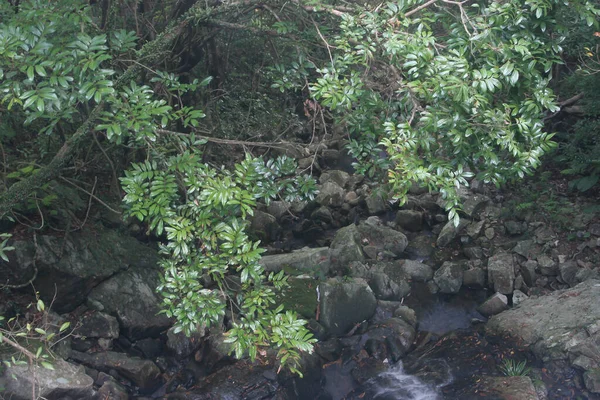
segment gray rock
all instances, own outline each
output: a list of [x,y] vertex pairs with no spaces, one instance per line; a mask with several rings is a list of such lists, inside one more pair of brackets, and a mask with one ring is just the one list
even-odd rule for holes
[[352,206],[356,206],[359,202],[359,198],[355,191],[350,191],[348,192],[347,192],[344,198],[344,201],[350,205]]
[[383,195],[376,191],[368,195],[365,200],[366,202],[367,209],[370,215],[375,215],[384,213],[388,208],[387,202]]
[[473,194],[469,192],[467,198],[463,200],[463,205],[462,210],[464,214],[471,218],[479,219],[480,215],[490,201],[489,197],[479,194]]
[[579,355],[591,356],[595,353],[598,358],[597,342],[600,326],[598,322],[600,318],[600,280],[589,280],[567,290],[557,291],[535,298],[531,297],[521,303],[519,307],[511,309],[493,317],[486,325],[486,329],[489,334],[510,335],[521,342],[524,347],[529,346],[537,357],[545,361],[559,359],[575,360]]
[[395,221],[398,226],[408,231],[415,232],[421,231],[423,227],[423,213],[419,211],[413,210],[399,210],[396,215]]
[[485,219],[480,221],[474,221],[470,223],[469,224],[466,228],[466,232],[468,236],[474,239],[480,236],[481,232],[485,223]]
[[466,270],[463,274],[463,285],[469,288],[480,289],[485,288],[486,278],[486,273],[483,269],[479,268],[473,268]]
[[204,326],[200,326],[197,330],[192,333],[189,337],[183,332],[176,333],[174,326],[167,331],[167,341],[166,345],[168,349],[180,359],[187,357],[194,353],[202,344],[202,340],[206,334],[206,329]]
[[322,206],[318,208],[311,214],[311,219],[315,221],[321,221],[326,223],[330,223],[333,221],[333,217],[331,212],[328,207]]
[[362,250],[361,235],[356,225],[352,224],[338,230],[330,246],[330,259],[332,264],[338,269],[346,269],[348,264],[353,261],[359,261],[361,262],[365,260]]
[[457,236],[467,225],[468,221],[464,219],[461,219],[457,228],[452,221],[448,221],[444,226],[440,232],[437,239],[437,247],[445,247],[451,243]]
[[358,229],[361,238],[365,240],[370,245],[379,247],[385,252],[389,252],[396,257],[400,257],[403,253],[408,244],[408,238],[402,233],[385,226],[381,226],[366,222],[359,224]]
[[402,272],[412,280],[419,282],[425,282],[431,280],[433,277],[433,269],[428,265],[418,261],[412,260],[403,260],[401,267]]
[[480,313],[485,316],[490,316],[495,315],[500,313],[508,308],[508,297],[501,293],[495,293],[477,308]]
[[160,370],[152,361],[130,356],[124,353],[110,352],[101,352],[89,354],[72,351],[71,358],[78,362],[98,370],[105,371],[115,370],[124,377],[128,379],[142,390],[148,390],[158,386],[162,383],[159,378],[161,374]]
[[92,311],[91,313],[87,313],[81,316],[81,317],[74,333],[81,336],[96,338],[110,338],[115,339],[119,337],[119,323],[115,317],[96,311]]
[[393,317],[399,318],[416,328],[418,322],[416,314],[414,310],[406,306],[402,305],[397,308],[396,309],[393,313]]
[[380,272],[375,272],[372,276],[369,282],[370,286],[374,293],[377,299],[384,300],[390,300],[399,301],[410,293],[410,287],[407,282],[402,281],[398,283],[390,279],[390,277],[384,273]]
[[281,229],[277,222],[277,218],[269,213],[263,212],[259,210],[255,210],[251,221],[250,228],[250,232],[254,235],[260,240],[264,242],[276,240],[278,233]]
[[382,322],[371,325],[367,332],[367,340],[364,346],[370,356],[379,360],[383,360],[387,359],[392,362],[396,362],[409,351],[416,335],[415,328],[410,324],[399,318],[390,318]]
[[510,235],[514,236],[523,234],[527,229],[527,223],[525,222],[520,222],[512,220],[509,220],[504,222],[504,227],[506,228],[506,232]]
[[591,235],[598,236],[600,236],[600,223],[593,223],[595,224],[591,224],[588,229]]
[[531,379],[527,376],[504,376],[500,377],[488,376],[481,376],[477,381],[478,395],[485,394],[485,397],[496,399],[525,400],[540,400]]
[[497,292],[504,294],[511,294],[513,290],[513,286],[515,277],[513,261],[513,256],[509,253],[499,253],[489,258],[488,263],[488,285]]
[[[40,398],[44,398],[50,400],[61,400],[66,398],[81,399],[93,398],[93,379],[89,376],[85,374],[85,370],[83,366],[77,366],[60,359],[51,361],[55,370],[50,370],[40,366],[32,367],[36,369],[35,376],[27,365],[23,366],[12,366],[4,370],[4,374],[0,376],[0,387],[4,388],[2,395],[4,398],[16,400],[27,400],[32,398],[32,385],[35,381],[36,393]],[[36,379],[34,382],[34,375]]]
[[306,273],[324,276],[328,274],[330,268],[329,251],[328,247],[314,248],[310,248],[306,247],[289,253],[263,256],[259,262],[264,267],[266,271],[273,272],[278,272],[287,267]]
[[324,184],[331,181],[338,185],[340,187],[345,188],[349,181],[350,175],[346,172],[339,170],[330,170],[323,172],[319,178],[319,183]]
[[512,251],[526,258],[531,258],[533,255],[533,250],[532,248],[534,243],[533,240],[522,240],[524,241],[519,241],[513,249]]
[[495,235],[495,231],[493,227],[490,227],[486,229],[485,228],[484,235],[488,240],[492,240],[493,239]]
[[432,256],[435,250],[434,243],[434,238],[427,235],[420,235],[410,240],[405,250],[406,255],[412,258],[423,259],[428,258]]
[[341,336],[345,334],[357,324],[372,317],[374,315],[377,305],[377,301],[367,282],[361,279],[355,279],[350,282],[341,282],[335,279],[331,279],[326,282],[319,285],[320,291],[320,317],[319,322],[327,329],[328,333],[334,336]]
[[463,283],[463,267],[460,263],[446,261],[442,265],[435,273],[433,279],[442,293],[458,293]]
[[559,265],[559,270],[560,276],[563,281],[571,286],[574,286],[581,282],[577,278],[577,274],[580,268],[574,260],[569,260]]
[[535,272],[538,265],[536,261],[532,260],[527,260],[526,262],[520,265],[521,276],[523,277],[525,284],[530,287],[533,287],[537,278],[536,272]]
[[88,297],[88,304],[95,307],[100,307],[100,311],[116,316],[119,321],[122,333],[131,340],[136,340],[146,337],[155,336],[171,326],[171,320],[163,314],[159,314],[160,308],[160,300],[154,291],[159,283],[157,268],[148,268],[142,269],[132,268],[115,275],[92,290]]
[[463,253],[471,260],[478,260],[482,259],[484,255],[483,253],[483,249],[480,247],[465,247],[467,248],[463,248]]
[[600,368],[595,368],[595,369],[584,372],[584,383],[586,387],[590,392],[595,393],[600,393]]
[[344,189],[336,183],[332,181],[328,181],[319,187],[319,193],[316,198],[316,202],[322,206],[341,207],[343,203],[345,194]]
[[523,302],[524,300],[528,299],[528,296],[526,294],[519,290],[515,290],[514,289],[512,298],[513,306],[516,306]]
[[121,400],[128,400],[129,396],[125,387],[119,383],[113,378],[107,375],[110,379],[106,379],[100,386],[98,390],[98,395],[100,399]]
[[559,272],[557,263],[553,259],[546,255],[542,254],[543,255],[538,255],[537,260],[540,271],[542,275],[547,276],[556,276]]

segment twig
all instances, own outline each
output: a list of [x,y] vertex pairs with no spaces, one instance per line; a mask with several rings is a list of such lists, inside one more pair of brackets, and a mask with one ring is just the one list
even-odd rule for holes
[[101,145],[95,133],[92,134],[92,135],[95,142],[105,157],[109,164],[111,168],[113,179],[113,184],[115,185],[114,187],[118,194],[118,192],[119,182],[116,174],[116,170],[112,161],[104,149]]
[[37,278],[38,272],[37,262],[38,252],[37,236],[35,232],[34,231],[33,235],[35,251],[34,252],[33,263],[32,261],[34,268],[34,273],[32,277],[26,283],[14,285],[5,284],[1,286],[0,287],[1,288],[17,289],[30,285]]
[[438,1],[436,0],[429,0],[429,1],[404,14],[405,17],[408,17],[429,6]]
[[68,183],[75,187],[81,191],[89,195],[102,205],[111,211],[115,213],[120,215],[122,213],[121,212],[114,209],[108,205],[92,193],[89,192],[78,185],[74,183],[70,180],[66,178],[61,176],[59,178],[67,183]]
[[[197,138],[203,139],[209,142],[221,144],[234,145],[248,146],[263,147],[275,148],[286,149],[285,145],[296,144],[291,142],[256,142],[235,140],[215,138],[200,135],[196,135]],[[162,129],[157,129],[155,133],[162,134],[172,135],[179,136],[189,136],[190,134],[179,132]]]

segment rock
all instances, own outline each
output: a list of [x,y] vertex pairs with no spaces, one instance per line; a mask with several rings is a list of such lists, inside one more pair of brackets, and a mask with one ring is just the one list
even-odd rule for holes
[[577,278],[577,274],[580,268],[575,261],[570,260],[563,263],[559,264],[559,270],[560,276],[563,281],[571,286],[574,286],[581,282]]
[[487,334],[509,335],[515,338],[524,347],[529,347],[539,359],[545,361],[561,359],[566,360],[573,360],[582,355],[592,358],[596,362],[600,361],[600,322],[600,306],[600,280],[589,280],[570,289],[553,292],[549,294],[535,298],[531,297],[521,303],[519,307],[508,310],[491,318],[486,327]]
[[464,271],[463,276],[463,285],[466,287],[476,289],[481,289],[485,288],[486,278],[486,273],[483,269],[479,268],[471,268]]
[[378,272],[373,274],[369,283],[377,299],[386,300],[395,300],[399,301],[410,293],[410,287],[407,282],[402,281],[403,285],[400,285],[392,280],[384,273]]
[[18,400],[26,400],[32,398],[32,386],[35,377],[36,396],[50,400],[60,400],[68,398],[77,399],[84,399],[93,398],[93,379],[89,376],[85,374],[85,370],[83,366],[77,366],[60,359],[52,360],[54,370],[50,370],[39,366],[34,367],[36,370],[34,375],[27,365],[13,366],[5,369],[3,375],[0,375],[0,388],[5,389],[2,393],[3,398]]
[[435,272],[433,280],[439,287],[441,293],[458,293],[463,283],[463,268],[461,264],[454,262],[447,261],[442,264],[442,266]]
[[317,209],[311,214],[311,219],[314,221],[329,223],[333,222],[333,217],[331,212],[328,207],[322,206]]
[[285,268],[289,268],[313,275],[324,276],[328,274],[330,268],[329,251],[328,247],[314,248],[310,248],[306,247],[289,253],[263,256],[259,262],[268,272],[279,272]]
[[277,218],[270,214],[263,212],[259,210],[255,210],[254,215],[251,220],[250,228],[250,232],[260,240],[263,242],[267,242],[271,241],[276,240],[281,228],[277,222]]
[[124,353],[112,352],[101,352],[90,354],[73,351],[71,357],[73,360],[98,370],[105,371],[115,370],[124,377],[132,382],[142,390],[147,391],[160,385],[161,381],[160,377],[161,371],[152,361],[130,356]]
[[330,246],[330,258],[331,262],[338,270],[345,270],[350,262],[355,261],[361,262],[365,260],[362,250],[361,235],[355,223],[338,230]]
[[346,172],[339,170],[328,170],[323,172],[319,178],[319,183],[324,184],[328,182],[333,182],[342,188],[345,188],[349,181],[350,175]]
[[369,245],[376,246],[396,257],[400,257],[403,253],[408,244],[408,238],[402,233],[385,226],[380,226],[366,222],[359,224],[358,229],[361,238],[365,240]]
[[410,278],[411,280],[419,282],[425,282],[431,280],[433,277],[433,269],[428,265],[418,261],[410,260],[403,260],[401,267],[402,272]]
[[316,202],[322,206],[335,207],[341,207],[344,201],[345,192],[343,188],[336,183],[332,181],[328,181],[319,188],[319,193],[316,198]]
[[583,374],[584,379],[584,383],[586,387],[590,392],[595,393],[600,393],[600,368],[595,368],[595,369],[587,371]]
[[294,311],[304,318],[308,319],[312,319],[316,318],[316,313],[318,305],[317,295],[319,295],[317,291],[317,283],[314,279],[298,277],[289,277],[288,280],[289,287],[282,289],[281,293],[276,295],[276,300],[277,304],[283,304],[286,310]]
[[384,213],[388,208],[386,199],[382,195],[381,193],[375,191],[368,195],[366,199],[365,198],[367,209],[370,215],[375,215]]
[[536,272],[535,272],[538,265],[536,261],[532,260],[528,260],[520,266],[521,276],[523,277],[525,284],[530,287],[533,287],[537,278]]
[[499,253],[489,258],[488,263],[488,283],[490,287],[494,289],[494,290],[503,294],[511,294],[513,290],[513,286],[515,277],[512,254],[508,253]]
[[445,247],[451,243],[457,236],[460,232],[468,223],[465,219],[461,219],[458,227],[455,227],[453,221],[448,221],[444,226],[438,236],[437,241],[437,247]]
[[483,227],[485,223],[485,219],[480,221],[474,221],[470,223],[469,224],[466,228],[466,232],[468,236],[474,239],[480,236]]
[[115,339],[119,337],[119,324],[116,318],[112,316],[96,311],[92,311],[81,316],[74,332],[75,333],[80,336],[95,338],[110,338]]
[[558,266],[556,262],[546,255],[542,254],[543,255],[538,255],[537,260],[540,271],[542,275],[547,276],[554,276],[558,275]]
[[420,259],[424,259],[428,258],[432,256],[435,250],[434,243],[434,239],[427,235],[420,235],[410,240],[405,250],[406,255],[412,258]]
[[408,231],[415,232],[421,231],[423,227],[423,213],[418,211],[412,210],[399,210],[396,215],[395,221],[397,226]]
[[128,400],[129,396],[124,386],[123,386],[114,379],[107,379],[100,387],[98,390],[98,395],[100,399],[121,400]]
[[374,314],[377,306],[377,302],[374,294],[366,282],[361,279],[355,279],[350,282],[341,282],[334,279],[331,279],[326,282],[319,285],[320,291],[320,317],[319,321],[327,330],[332,336],[340,336],[345,334],[357,324],[372,317]]
[[512,298],[513,306],[516,306],[520,304],[525,300],[529,298],[528,297],[526,294],[519,290],[514,290],[513,293]]
[[519,241],[513,249],[512,251],[515,253],[520,255],[526,258],[530,258],[533,256],[533,252],[532,248],[534,244],[533,240],[522,240],[524,241]]
[[69,235],[65,238],[57,236],[37,236],[37,252],[32,241],[14,241],[15,250],[10,257],[10,270],[21,271],[25,277],[19,277],[15,282],[26,282],[33,274],[33,259],[35,256],[38,274],[34,284],[42,299],[48,304],[52,303],[52,309],[60,314],[70,312],[83,303],[91,290],[100,283],[123,270],[133,267],[148,270],[157,271],[158,254],[154,250],[142,244],[133,238],[113,230],[104,230],[100,228],[92,232],[85,230]]
[[476,309],[483,315],[488,317],[500,313],[508,308],[508,297],[501,293],[495,293]]
[[418,320],[415,311],[407,306],[401,305],[393,312],[393,317],[402,319],[404,321],[415,328],[417,327]]
[[483,250],[481,247],[465,247],[467,248],[463,248],[463,253],[471,260],[477,260],[482,259],[484,255]]
[[290,204],[286,202],[282,201],[271,201],[269,205],[267,207],[267,213],[268,213],[273,216],[278,220],[280,220],[282,216],[286,215],[290,207]]
[[166,345],[169,350],[180,359],[186,358],[194,353],[202,344],[202,340],[206,334],[206,326],[201,326],[188,337],[184,332],[175,332],[174,326],[167,331],[167,341]]
[[150,338],[147,338],[140,340],[135,343],[135,348],[142,352],[144,358],[151,359],[155,359],[161,355],[164,350],[164,346],[162,341],[158,339]]
[[88,297],[88,304],[106,313],[116,316],[119,321],[122,333],[131,340],[137,340],[145,337],[156,336],[171,326],[171,320],[163,314],[159,314],[160,308],[160,300],[154,292],[159,283],[158,272],[155,267],[142,269],[134,268],[118,273],[92,290]]
[[479,194],[473,194],[468,192],[466,199],[463,199],[462,205],[462,212],[471,218],[479,219],[480,215],[490,201],[489,197]]
[[588,229],[591,235],[598,236],[600,236],[600,223],[593,223],[595,224],[591,224]]
[[392,363],[397,361],[408,352],[416,336],[416,332],[413,326],[399,318],[390,318],[382,322],[375,324],[369,327],[367,334],[368,338],[364,346],[370,356],[380,360],[389,359]]
[[476,397],[495,399],[520,400],[539,400],[536,390],[530,378],[526,376],[505,376],[501,377],[487,376],[482,376],[476,380],[477,384],[477,392]]
[[349,205],[354,206],[358,205],[359,201],[359,198],[355,191],[350,191],[348,192],[347,192],[344,198],[344,201],[349,204]]
[[504,226],[506,229],[506,231],[509,235],[514,236],[523,234],[527,229],[527,223],[525,222],[518,222],[513,220],[509,220],[504,222]]
[[490,227],[486,229],[485,228],[484,235],[488,240],[492,240],[493,239],[495,235],[495,231],[493,227]]

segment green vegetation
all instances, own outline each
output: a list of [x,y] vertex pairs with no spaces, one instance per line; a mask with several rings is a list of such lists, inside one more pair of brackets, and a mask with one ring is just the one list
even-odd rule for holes
[[[279,305],[276,297],[287,287],[286,274],[266,274],[259,264],[261,245],[247,236],[248,221],[261,202],[311,200],[316,188],[314,179],[298,169],[294,159],[276,156],[289,150],[289,141],[318,149],[332,122],[347,135],[349,152],[357,159],[357,171],[390,186],[402,203],[413,183],[441,193],[450,218],[457,224],[461,205],[457,189],[473,177],[499,185],[531,175],[545,153],[554,148],[553,134],[544,129],[544,117],[560,111],[550,85],[553,68],[561,62],[563,39],[582,34],[581,25],[593,26],[599,13],[593,2],[548,0],[463,2],[402,0],[395,2],[358,5],[324,1],[211,2],[197,1],[96,1],[93,5],[81,0],[23,0],[19,2],[0,2],[0,130],[2,165],[0,216],[27,224],[29,230],[69,230],[73,220],[82,228],[88,220],[90,205],[77,208],[66,195],[66,184],[90,195],[90,203],[102,197],[124,202],[125,217],[140,220],[151,239],[160,243],[164,275],[158,290],[163,299],[163,312],[177,320],[175,329],[190,333],[202,325],[223,325],[223,315],[229,311],[227,336],[237,356],[255,357],[265,347],[276,347],[281,364],[297,372],[302,351],[311,351],[314,339],[294,312]],[[575,128],[574,141],[560,142],[564,161],[578,178],[572,186],[580,190],[591,189],[597,179],[597,142],[589,134],[591,121],[583,120]],[[547,212],[559,212],[560,202]]]
[[527,376],[531,372],[531,368],[527,366],[526,361],[517,362],[517,361],[510,359],[504,359],[500,369],[503,374],[507,376]]

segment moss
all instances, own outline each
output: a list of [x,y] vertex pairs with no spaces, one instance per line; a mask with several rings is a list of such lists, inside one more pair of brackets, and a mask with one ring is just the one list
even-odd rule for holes
[[316,289],[318,285],[319,281],[311,279],[294,278],[290,278],[289,281],[290,286],[278,295],[278,303],[283,304],[286,310],[294,311],[304,318],[310,319],[316,317],[317,303],[317,294]]

